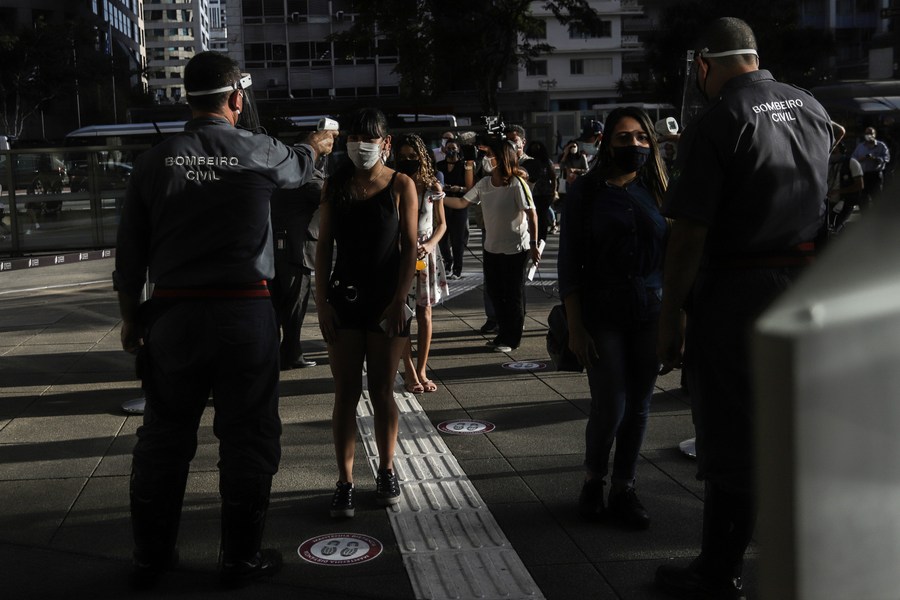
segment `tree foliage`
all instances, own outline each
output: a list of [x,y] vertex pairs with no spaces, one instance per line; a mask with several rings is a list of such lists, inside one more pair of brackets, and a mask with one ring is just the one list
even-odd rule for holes
[[[383,39],[397,46],[399,58],[395,71],[401,77],[401,93],[416,103],[441,92],[456,90],[477,90],[483,110],[491,114],[496,113],[498,85],[512,69],[535,58],[539,54],[551,52],[553,48],[545,43],[535,42],[543,28],[543,19],[533,16],[530,0],[381,0],[377,2],[357,2],[359,16],[349,30],[336,35],[336,39],[359,49],[371,44],[372,40]],[[542,4],[561,24],[575,23],[589,31],[600,28],[600,17],[586,0],[549,0]]]
[[812,86],[828,78],[827,57],[833,47],[833,40],[828,32],[799,27],[796,3],[773,0],[735,0],[725,3],[714,0],[685,0],[672,5],[665,10],[661,21],[667,25],[653,34],[646,40],[647,61],[650,68],[649,75],[657,100],[671,103],[677,106],[681,104],[686,66],[685,57],[688,50],[695,49],[705,26],[714,19],[727,16],[742,18],[752,27],[757,38],[761,67],[772,71],[777,79],[805,87]]

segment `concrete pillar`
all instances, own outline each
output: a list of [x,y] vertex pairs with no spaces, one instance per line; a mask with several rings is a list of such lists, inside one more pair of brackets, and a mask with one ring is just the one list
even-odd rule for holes
[[900,566],[900,208],[897,185],[881,194],[881,204],[845,230],[796,285],[757,321],[753,347],[757,408],[760,519],[757,534],[760,545],[760,598],[784,600],[899,599],[898,570]]

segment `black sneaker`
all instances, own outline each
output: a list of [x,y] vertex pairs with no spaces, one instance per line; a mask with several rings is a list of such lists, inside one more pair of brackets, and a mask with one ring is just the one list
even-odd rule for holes
[[600,520],[603,516],[605,511],[603,490],[605,483],[602,479],[595,478],[584,482],[578,501],[578,508],[580,516],[584,519],[590,521],[595,521]]
[[496,333],[499,331],[499,326],[496,321],[489,319],[482,325],[479,332],[483,334]]
[[354,488],[352,482],[337,482],[335,491],[333,495],[330,513],[331,517],[339,518],[342,517],[353,517],[355,513],[353,494]]
[[655,575],[655,586],[670,595],[679,598],[689,598],[693,600],[746,600],[742,590],[742,582],[741,577],[725,575],[716,576],[711,573],[707,573],[699,559],[695,559],[686,567],[678,567],[674,565],[663,565],[658,568]]
[[391,470],[387,469],[383,469],[378,471],[376,479],[376,502],[382,506],[387,506],[397,504],[400,499],[400,491],[398,482],[395,473]]
[[265,577],[270,577],[279,572],[283,564],[282,554],[277,550],[273,549],[264,549],[257,552],[253,560],[223,561],[220,579],[222,586],[229,589],[238,589],[243,587],[255,580]]
[[645,529],[649,528],[650,522],[650,516],[637,497],[634,488],[631,487],[619,492],[611,492],[609,496],[607,512],[612,517],[627,527],[634,529]]
[[136,552],[133,558],[133,566],[130,578],[130,584],[133,589],[138,590],[149,590],[154,588],[165,571],[176,568],[179,561],[179,557],[177,549],[173,549],[172,553],[167,559],[154,561],[147,561]]

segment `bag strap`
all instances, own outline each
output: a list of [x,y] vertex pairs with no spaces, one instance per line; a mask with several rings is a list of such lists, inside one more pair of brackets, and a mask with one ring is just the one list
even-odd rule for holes
[[523,188],[526,199],[527,208],[536,209],[536,208],[530,188],[520,175],[515,175],[515,177],[519,182]]

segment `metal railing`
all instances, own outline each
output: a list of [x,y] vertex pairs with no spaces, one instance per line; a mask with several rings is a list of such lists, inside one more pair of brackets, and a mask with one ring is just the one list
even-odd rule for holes
[[0,151],[0,257],[14,257],[53,252],[114,247],[119,214],[136,156],[149,146],[137,146],[98,146],[71,148],[35,148]]

